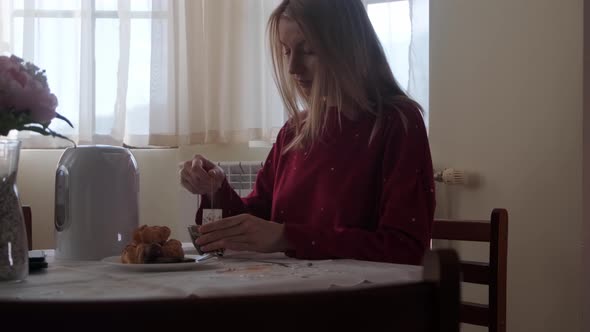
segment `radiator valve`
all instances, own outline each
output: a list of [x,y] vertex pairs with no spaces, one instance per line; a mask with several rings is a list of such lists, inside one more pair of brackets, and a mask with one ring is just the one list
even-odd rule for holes
[[465,172],[460,170],[456,170],[452,168],[448,168],[441,171],[434,173],[434,180],[445,184],[456,185],[462,185],[466,184],[466,179]]

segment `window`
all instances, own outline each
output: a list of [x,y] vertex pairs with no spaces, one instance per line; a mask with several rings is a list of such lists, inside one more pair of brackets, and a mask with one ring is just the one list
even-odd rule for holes
[[408,90],[409,74],[410,65],[409,60],[409,49],[412,37],[410,15],[410,5],[408,0],[397,0],[393,1],[375,0],[365,0],[367,11],[374,28],[381,42],[395,77],[402,88]]
[[[82,126],[92,126],[92,130],[84,131],[93,137],[78,137],[83,141],[108,144],[113,143],[109,138],[115,126],[117,104],[124,103],[126,130],[134,134],[145,134],[149,127],[149,108],[154,98],[165,98],[165,93],[158,95],[151,93],[153,81],[150,76],[160,74],[153,72],[155,60],[165,64],[166,52],[153,52],[166,43],[166,6],[157,7],[163,1],[143,0],[120,1],[114,0],[8,0],[10,13],[10,31],[11,52],[28,60],[46,70],[49,86],[59,98],[59,112],[71,120],[75,128]],[[51,128],[70,137],[79,134],[60,121],[53,121]],[[128,79],[123,84],[116,73],[121,66],[128,67]],[[126,96],[120,99],[121,84],[125,85]],[[121,50],[121,44],[129,46]]]
[[[283,123],[282,102],[276,93],[270,70],[265,37],[266,20],[280,0],[212,0],[208,1],[140,0],[0,0],[0,52],[8,52],[20,56],[46,70],[50,88],[60,101],[58,111],[73,122],[75,129],[70,129],[63,121],[53,121],[50,128],[84,144],[127,144],[135,146],[172,146],[208,143],[238,143],[257,140],[269,141]],[[381,41],[394,74],[400,85],[427,110],[427,61],[415,60],[415,54],[428,54],[428,30],[416,30],[415,22],[427,21],[427,13],[415,21],[417,5],[427,0],[363,0],[370,18]],[[32,135],[24,140],[24,147],[56,147],[60,144]],[[251,84],[252,77],[261,77],[261,85]],[[417,35],[426,46],[417,48]],[[223,26],[218,22],[233,22]]]
[[395,77],[402,88],[406,90],[410,96],[420,103],[424,110],[426,124],[428,127],[429,94],[429,0],[362,0],[365,4],[369,17],[381,42]]

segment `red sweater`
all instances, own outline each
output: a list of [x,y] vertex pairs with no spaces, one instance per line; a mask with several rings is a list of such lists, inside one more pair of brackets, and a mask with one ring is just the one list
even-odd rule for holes
[[[336,111],[331,111],[322,141],[305,150],[292,150],[283,155],[284,148],[293,137],[288,123],[281,131],[262,169],[258,174],[253,192],[246,198],[240,198],[226,181],[217,195],[215,204],[223,205],[224,217],[245,213],[284,224],[286,238],[294,249],[285,253],[289,256],[304,259],[344,258],[418,265],[429,245],[435,204],[432,161],[426,132],[422,116],[417,109],[405,109],[401,113],[393,110],[369,145],[375,119],[370,114],[353,121],[342,116],[340,127]],[[210,203],[204,196],[200,208],[209,207]],[[196,221],[200,223],[202,211],[198,209]]]

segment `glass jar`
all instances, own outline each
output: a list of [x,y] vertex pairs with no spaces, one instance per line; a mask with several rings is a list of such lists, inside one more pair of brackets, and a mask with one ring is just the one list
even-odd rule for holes
[[17,140],[5,139],[0,139],[0,282],[5,281],[22,281],[28,277],[28,247],[25,223],[16,183],[20,151],[21,142]]

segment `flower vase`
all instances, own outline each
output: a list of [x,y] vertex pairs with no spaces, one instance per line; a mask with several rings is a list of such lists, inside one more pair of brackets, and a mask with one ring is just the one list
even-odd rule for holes
[[21,143],[17,140],[4,139],[0,139],[0,282],[5,281],[21,281],[27,278],[28,274],[28,247],[25,223],[16,183]]

